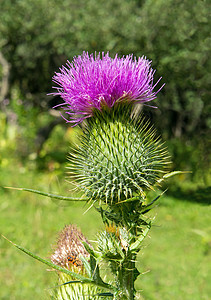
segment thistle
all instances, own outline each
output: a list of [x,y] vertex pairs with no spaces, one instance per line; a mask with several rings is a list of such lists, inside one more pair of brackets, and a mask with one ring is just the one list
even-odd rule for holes
[[72,225],[68,225],[60,232],[57,243],[57,246],[54,252],[51,256],[51,260],[53,263],[66,268],[73,270],[76,268],[79,269],[82,274],[84,273],[83,265],[81,260],[80,257],[81,256],[85,258],[89,258],[89,254],[86,250],[82,242],[84,242],[89,243],[82,233],[78,230],[76,226]]
[[[53,254],[51,256],[51,260],[54,264],[62,267],[74,272],[88,277],[83,261],[85,260],[89,260],[90,255],[84,247],[83,242],[87,243],[90,245],[88,241],[75,225],[68,225],[60,232],[56,247]],[[53,296],[54,299],[59,299],[82,300],[89,299],[92,297],[95,299],[99,299],[98,295],[100,291],[100,289],[90,284],[84,284],[79,281],[74,281],[74,278],[68,275],[58,271],[58,285],[55,289]]]
[[[161,78],[154,85],[153,78],[155,72],[151,67],[151,62],[144,57],[137,59],[131,55],[121,58],[116,55],[113,59],[107,54],[89,54],[84,52],[82,56],[75,57],[72,63],[67,62],[53,78],[57,85],[55,95],[60,95],[64,102],[60,105],[66,114],[63,118],[74,126],[82,123],[83,132],[79,137],[78,145],[70,155],[69,173],[71,179],[85,196],[77,200],[91,202],[100,214],[105,225],[105,229],[97,235],[95,250],[80,231],[73,225],[66,226],[60,234],[55,252],[52,254],[50,262],[17,245],[14,245],[27,254],[53,268],[57,271],[59,279],[57,288],[54,295],[54,299],[96,299],[101,298],[108,299],[135,300],[136,292],[134,283],[139,274],[136,265],[136,259],[143,241],[151,227],[151,219],[145,215],[153,208],[160,195],[149,203],[147,196],[147,192],[156,188],[164,179],[181,172],[174,172],[168,173],[169,159],[168,154],[161,140],[157,135],[155,130],[142,114],[135,118],[134,109],[137,104],[144,104],[154,99],[161,88],[156,91],[153,90]],[[62,200],[75,201],[75,198],[56,195],[29,189],[21,188],[23,190]],[[107,282],[101,278],[100,268],[102,264],[109,266],[113,278]]]
[[155,98],[158,91],[154,92],[153,76],[154,72],[150,66],[150,62],[143,57],[138,60],[131,55],[119,59],[117,54],[113,60],[108,54],[89,55],[83,52],[83,55],[74,59],[72,64],[68,62],[67,67],[61,67],[61,73],[56,73],[53,79],[58,85],[56,95],[60,95],[64,101],[65,111],[69,118],[68,122],[79,123],[86,118],[87,120],[83,134],[80,138],[78,149],[70,155],[70,174],[72,179],[76,179],[77,185],[89,199],[109,204],[114,204],[127,200],[136,196],[145,199],[144,189],[151,189],[165,173],[168,162],[168,155],[160,140],[156,135],[155,131],[143,117],[135,119],[132,115],[134,105],[151,101]]
[[151,221],[144,215],[152,208],[154,203],[159,197],[148,203],[146,197],[148,190],[153,190],[167,174],[169,159],[167,152],[155,130],[143,116],[135,117],[133,111],[136,104],[144,104],[154,99],[161,88],[156,91],[154,89],[158,82],[154,84],[153,79],[154,72],[150,65],[150,61],[143,57],[136,59],[131,55],[120,58],[116,55],[112,60],[108,54],[94,54],[83,53],[83,55],[74,58],[72,63],[68,62],[66,67],[63,66],[53,79],[57,86],[57,92],[53,95],[60,95],[64,102],[62,105],[66,114],[65,120],[75,125],[82,123],[83,132],[79,138],[79,142],[75,150],[70,155],[69,159],[70,163],[69,167],[71,180],[75,182],[77,188],[81,190],[88,201],[92,201],[96,208],[101,214],[103,221],[107,227],[116,230],[112,231],[107,230],[100,233],[97,239],[98,250],[93,255],[98,263],[104,261],[109,265],[114,276],[115,286],[119,292],[115,294],[116,299],[134,299],[136,293],[134,283],[139,273],[135,266],[136,257],[141,247],[141,243],[151,227]]

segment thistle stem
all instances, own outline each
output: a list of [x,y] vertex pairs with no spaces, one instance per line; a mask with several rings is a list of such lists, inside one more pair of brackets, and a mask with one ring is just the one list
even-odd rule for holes
[[134,300],[135,298],[135,290],[134,283],[136,278],[135,271],[136,273],[135,261],[136,255],[132,254],[134,255],[129,254],[131,255],[128,255],[121,267],[118,271],[118,276],[117,281],[118,279],[119,288],[122,292],[121,296],[120,294],[120,299]]

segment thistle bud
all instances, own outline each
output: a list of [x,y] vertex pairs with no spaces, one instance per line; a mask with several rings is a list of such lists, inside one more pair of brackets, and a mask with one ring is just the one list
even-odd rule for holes
[[79,188],[84,191],[87,197],[95,201],[99,201],[111,205],[124,201],[137,196],[144,201],[144,192],[148,189],[152,189],[167,170],[168,160],[168,155],[164,146],[160,139],[156,135],[155,131],[144,118],[131,119],[131,109],[129,105],[125,104],[118,104],[117,106],[99,113],[95,113],[95,117],[89,119],[88,125],[80,139],[80,144],[76,152],[70,158],[70,175],[75,178]]

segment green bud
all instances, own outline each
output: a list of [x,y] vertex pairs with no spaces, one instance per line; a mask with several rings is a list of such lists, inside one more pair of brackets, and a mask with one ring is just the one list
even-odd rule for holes
[[59,273],[59,275],[58,286],[57,286],[52,294],[52,299],[59,300],[76,300],[99,299],[103,299],[97,295],[100,293],[100,292],[99,288],[93,285],[89,284],[83,284],[79,282],[73,283],[71,277],[63,273]]
[[131,116],[131,106],[125,104],[121,104],[111,109],[104,110],[103,112],[95,113],[94,117],[90,118],[80,138],[80,144],[75,153],[70,156],[70,173],[72,178],[76,179],[78,187],[83,190],[86,196],[90,199],[109,204],[114,204],[136,196],[144,198],[144,192],[148,189],[152,189],[166,172],[166,166],[169,164],[167,152],[160,139],[156,134],[155,130],[149,126],[149,122],[142,116],[136,119]]

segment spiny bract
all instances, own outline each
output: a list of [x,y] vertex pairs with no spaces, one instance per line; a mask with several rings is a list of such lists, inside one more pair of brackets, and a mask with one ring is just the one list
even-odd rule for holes
[[111,204],[126,200],[135,196],[139,196],[144,197],[144,190],[152,188],[166,171],[166,166],[169,163],[167,153],[162,143],[155,133],[154,129],[150,128],[149,123],[142,117],[136,120],[130,117],[131,111],[127,105],[118,105],[116,108],[108,109],[101,113],[96,113],[95,118],[90,118],[89,123],[84,132],[80,138],[81,143],[75,153],[70,156],[70,173],[72,178],[76,179],[77,185],[82,190],[89,199],[101,201]]

